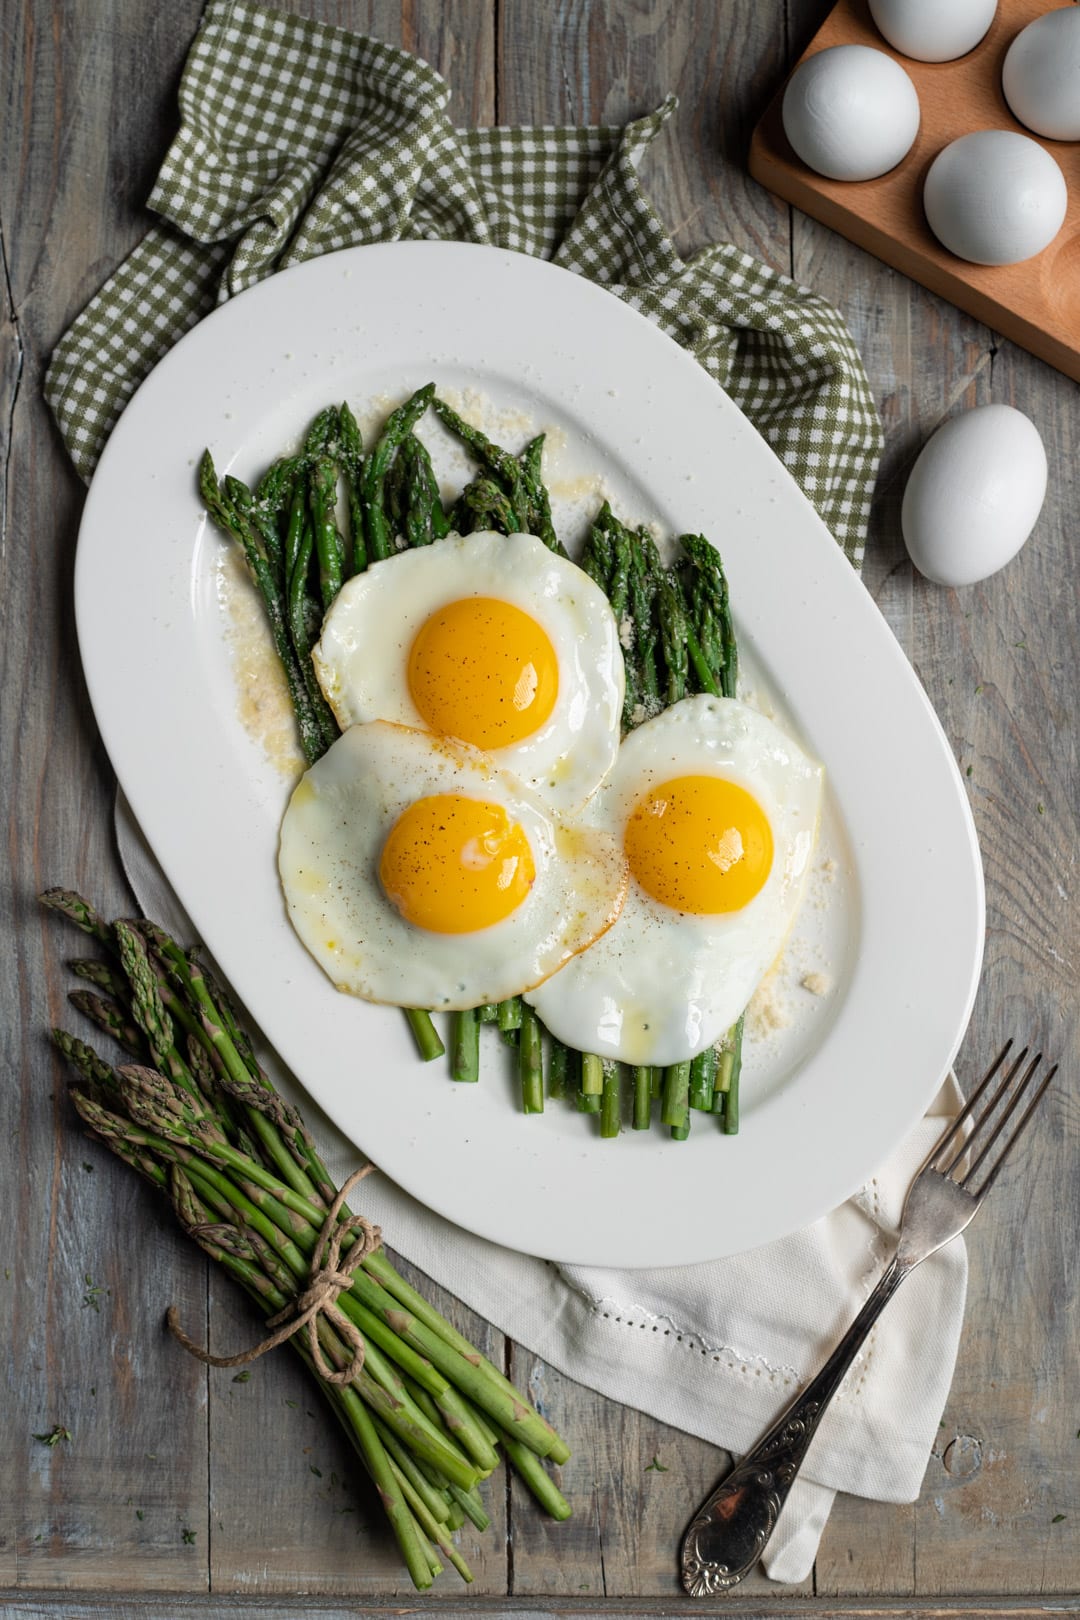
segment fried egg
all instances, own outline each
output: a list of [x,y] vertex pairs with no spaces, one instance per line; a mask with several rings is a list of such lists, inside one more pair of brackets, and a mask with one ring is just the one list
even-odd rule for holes
[[460,1009],[505,999],[541,982],[612,924],[627,889],[627,870],[618,839],[598,828],[562,828],[535,795],[477,751],[456,742],[383,721],[350,727],[300,779],[283,818],[279,848],[279,870],[291,923],[309,951],[338,988],[367,1000],[434,1009]]
[[537,537],[480,532],[397,554],[374,564],[345,584],[328,613],[312,658],[320,684],[341,728],[378,719],[454,738],[490,754],[563,815],[580,807],[608,773],[618,748],[625,671],[616,622],[603,591],[576,565],[555,555]]
[[616,765],[582,819],[620,842],[631,868],[628,895],[616,923],[589,948],[526,997],[550,1031],[570,1046],[637,1065],[664,1065],[688,1059],[719,1039],[737,1020],[784,943],[798,903],[817,833],[824,773],[777,725],[738,700],[701,696],[685,699],[636,729],[623,742]]

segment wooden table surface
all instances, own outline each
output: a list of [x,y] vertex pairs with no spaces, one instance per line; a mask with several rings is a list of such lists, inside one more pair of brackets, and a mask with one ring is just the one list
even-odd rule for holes
[[[964,772],[984,851],[988,905],[986,963],[967,1050],[973,1074],[1008,1031],[1035,1032],[1066,1064],[1057,1094],[972,1235],[968,1311],[953,1388],[917,1503],[900,1507],[839,1498],[811,1578],[794,1592],[755,1577],[727,1607],[742,1612],[1062,1610],[1080,1585],[1080,1377],[1076,1263],[1080,1118],[1077,1106],[1077,693],[1080,689],[1073,457],[1080,442],[1080,394],[1075,384],[762,191],[744,171],[749,132],[764,103],[825,12],[820,0],[550,0],[305,0],[295,8],[414,49],[447,76],[458,123],[622,121],[678,91],[679,116],[648,159],[646,182],[683,249],[729,238],[836,302],[859,341],[887,433],[864,579],[929,692]],[[115,913],[129,908],[110,833],[113,782],[82,684],[72,616],[72,560],[83,495],[41,398],[44,363],[61,332],[148,224],[141,206],[175,123],[177,78],[200,14],[200,0],[8,0],[4,14],[0,221],[6,283],[0,341],[3,803],[12,878],[3,891],[0,1323],[5,1348],[0,1469],[0,1611],[13,1615],[319,1615],[418,1606],[348,1455],[289,1356],[268,1357],[243,1384],[179,1355],[160,1327],[166,1301],[225,1345],[248,1342],[250,1319],[140,1183],[78,1134],[44,1031],[65,1009],[67,938],[34,904],[46,884],[75,884]],[[478,1581],[461,1597],[446,1576],[426,1603],[459,1611],[666,1612],[681,1606],[673,1556],[688,1513],[723,1470],[723,1454],[572,1384],[450,1302],[448,1310],[543,1401],[576,1453],[561,1477],[575,1517],[554,1527],[513,1487],[493,1494],[491,1531],[463,1538]],[[899,495],[917,447],[948,412],[993,400],[1018,405],[1038,424],[1050,456],[1050,493],[1033,539],[1005,572],[968,591],[939,590],[914,576],[899,535]],[[33,1437],[60,1422],[73,1437],[51,1450]]]

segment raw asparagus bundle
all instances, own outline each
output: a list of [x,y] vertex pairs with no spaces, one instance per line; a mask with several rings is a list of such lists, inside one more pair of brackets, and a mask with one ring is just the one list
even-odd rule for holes
[[[339,732],[316,681],[310,655],[323,616],[346,577],[400,548],[427,545],[451,532],[530,532],[563,557],[542,475],[543,433],[515,457],[466,421],[426,384],[391,414],[366,455],[349,405],[324,409],[314,421],[299,455],[277,460],[253,492],[229,476],[219,487],[208,450],[200,467],[200,489],[211,516],[242,548],[263,601],[292,696],[308,761],[318,758]],[[736,695],[737,653],[723,568],[717,552],[702,535],[681,536],[675,561],[665,568],[650,532],[623,526],[605,501],[586,537],[580,565],[606,593],[622,632],[626,678],[623,733],[689,694]],[[676,1141],[689,1135],[691,1110],[715,1114],[726,1134],[737,1132],[742,1033],[741,1018],[716,1047],[663,1073],[638,1068],[626,1077],[621,1066],[573,1051],[547,1036],[547,1095],[555,1099],[571,1092],[580,1111],[597,1114],[601,1137],[620,1134],[624,1091],[631,1095],[633,1128],[649,1129],[654,1101]],[[479,1079],[480,1025],[492,1022],[516,1054],[524,1113],[543,1112],[545,1034],[536,1015],[517,996],[496,1006],[470,1009],[451,1015],[450,1068],[454,1080],[471,1083]],[[475,459],[478,470],[448,513],[443,506],[428,451],[413,431],[429,407]],[[445,1050],[427,1012],[406,1009],[422,1057],[437,1057]],[[339,534],[334,516],[339,479],[347,496],[348,534]]]
[[[299,1113],[271,1087],[226,993],[194,951],[184,951],[164,930],[145,919],[107,923],[77,894],[54,888],[41,898],[98,942],[105,956],[71,963],[86,985],[71,994],[72,1003],[119,1044],[126,1060],[114,1066],[73,1035],[57,1028],[54,1041],[79,1073],[72,1100],[88,1131],[167,1196],[181,1226],[236,1280],[267,1319],[309,1317],[309,1342],[298,1333],[288,1341],[310,1368],[374,1483],[413,1582],[426,1589],[447,1560],[469,1582],[472,1574],[450,1536],[468,1517],[481,1531],[490,1523],[477,1488],[505,1455],[546,1510],[559,1520],[571,1511],[542,1462],[566,1462],[569,1448],[525,1398],[396,1271],[364,1217],[350,1215]],[[177,1323],[176,1336],[193,1348]]]

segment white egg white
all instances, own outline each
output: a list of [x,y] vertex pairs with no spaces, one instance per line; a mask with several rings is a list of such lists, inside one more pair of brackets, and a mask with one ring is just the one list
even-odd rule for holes
[[535,790],[561,815],[582,806],[609,770],[618,749],[624,685],[624,667],[617,625],[604,592],[576,565],[552,553],[539,538],[523,534],[508,536],[486,531],[464,536],[451,535],[428,547],[402,552],[376,563],[346,583],[328,612],[313,657],[318,680],[341,727],[379,719],[423,730],[426,725],[411,697],[407,673],[409,652],[420,628],[438,608],[467,597],[495,597],[531,615],[547,634],[558,660],[559,692],[551,715],[533,734],[517,744],[492,751],[492,758]]
[[699,696],[682,700],[625,738],[615,768],[586,811],[585,820],[622,842],[629,814],[652,787],[682,775],[714,774],[732,779],[755,797],[770,821],[774,844],[773,864],[764,886],[741,911],[702,916],[674,911],[645,892],[631,876],[626,899],[614,926],[526,998],[551,1032],[570,1046],[637,1065],[665,1065],[690,1058],[718,1040],[737,1020],[782,947],[795,914],[817,834],[824,772],[778,726],[745,704],[732,699]]
[[[611,924],[626,892],[627,874],[620,842],[598,829],[559,827],[537,797],[475,749],[382,721],[349,728],[300,780],[284,816],[279,843],[279,869],[290,920],[303,943],[338,988],[367,1000],[451,1011],[505,999],[539,983]],[[456,794],[499,803],[526,834],[537,874],[525,901],[505,920],[469,933],[441,934],[410,924],[383,893],[378,874],[380,856],[391,828],[411,802],[435,794]]]

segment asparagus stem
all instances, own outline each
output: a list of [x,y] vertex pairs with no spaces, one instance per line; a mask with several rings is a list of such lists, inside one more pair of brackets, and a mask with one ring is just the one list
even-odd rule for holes
[[262,599],[277,653],[285,673],[305,755],[310,763],[319,757],[323,750],[320,732],[298,662],[289,638],[284,607],[258,532],[248,518],[227,502],[219,488],[211,454],[206,450],[200,464],[199,487],[207,511],[217,525],[240,544],[250,573]]
[[[474,1345],[451,1324],[397,1272],[383,1250],[378,1250],[365,1258],[364,1267],[415,1317],[480,1369],[513,1400],[524,1405],[522,1397],[510,1380],[479,1352]],[[536,1414],[548,1437],[546,1455],[556,1462],[566,1461],[570,1454],[565,1442],[540,1415]],[[480,1402],[475,1402],[480,1409],[480,1418],[483,1422],[489,1409]]]
[[336,1397],[347,1417],[399,1545],[411,1578],[417,1590],[426,1590],[432,1583],[431,1567],[417,1532],[416,1521],[402,1491],[400,1480],[380,1440],[372,1417],[354,1390],[346,1386]]
[[316,555],[318,559],[320,591],[324,608],[329,608],[339,592],[344,579],[345,544],[335,521],[339,467],[336,460],[323,453],[314,462],[309,473],[309,500]]
[[709,1112],[712,1107],[714,1087],[718,1063],[718,1054],[715,1046],[711,1046],[695,1056],[691,1063],[689,1090],[689,1106],[694,1109]]
[[528,506],[528,520],[526,527],[531,533],[541,538],[548,547],[559,556],[566,557],[567,553],[558,538],[552,520],[549,493],[543,481],[542,461],[545,436],[542,432],[528,443],[518,459],[521,467],[525,498]]
[[547,1090],[549,1098],[556,1100],[565,1097],[570,1078],[571,1053],[564,1043],[551,1036],[549,1047],[547,1081]]
[[740,1017],[735,1027],[732,1050],[732,1061],[724,1103],[723,1128],[725,1134],[737,1134],[739,1129],[739,1080],[741,1071],[742,1041],[744,1018]]
[[633,1069],[633,1130],[648,1130],[651,1122],[652,1086],[652,1068],[648,1066],[638,1066]]
[[388,418],[381,436],[363,464],[360,493],[369,562],[384,559],[391,553],[392,539],[385,504],[385,482],[390,466],[400,444],[413,429],[432,401],[434,394],[434,384],[429,384],[418,390]]
[[677,1129],[688,1125],[688,1098],[690,1075],[690,1061],[669,1065],[665,1074],[661,1113],[661,1123]]
[[406,1018],[415,1039],[418,1052],[422,1060],[428,1062],[445,1054],[445,1046],[435,1027],[429,1012],[422,1009],[404,1008]]
[[501,1437],[507,1455],[514,1468],[539,1502],[552,1517],[561,1521],[571,1517],[571,1508],[534,1453],[507,1433]]
[[519,1062],[519,1073],[524,1113],[529,1114],[543,1113],[544,1107],[541,1030],[537,1015],[527,1003],[520,1003]]
[[410,1480],[397,1460],[392,1458],[391,1466],[406,1502],[410,1507],[421,1529],[452,1564],[467,1583],[471,1583],[474,1577],[467,1563],[448,1537],[446,1529],[431,1512],[426,1502]]
[[482,1532],[490,1526],[490,1518],[485,1509],[477,1491],[465,1492],[459,1486],[451,1485],[447,1488],[450,1495],[478,1530]]
[[436,1407],[446,1428],[483,1472],[485,1476],[497,1468],[499,1459],[468,1401],[453,1385],[447,1383],[443,1391],[433,1396]]
[[88,990],[69,991],[68,1001],[107,1034],[111,1035],[130,1055],[141,1056],[145,1048],[141,1031],[129,1020],[126,1008],[111,998],[101,997]]
[[479,1017],[476,1009],[466,1009],[453,1014],[451,1024],[451,1072],[453,1080],[461,1082],[477,1082],[479,1078]]
[[520,997],[515,996],[498,1004],[498,1025],[500,1032],[504,1035],[515,1035],[520,1029],[522,1021],[522,1003]]
[[621,1065],[610,1060],[604,1060],[602,1065],[603,1069],[603,1082],[600,1127],[601,1138],[613,1138],[619,1136],[621,1129]]
[[584,1096],[601,1096],[603,1089],[604,1078],[603,1061],[594,1054],[583,1054],[581,1062],[581,1089]]
[[360,486],[363,462],[362,438],[355,416],[346,402],[339,407],[339,425],[342,461],[348,497],[349,534],[347,551],[352,574],[359,573],[366,569],[367,557]]
[[502,494],[508,500],[513,516],[515,529],[528,530],[530,517],[530,503],[522,467],[517,458],[492,442],[481,431],[465,421],[444,401],[436,396],[432,402],[433,408],[444,424],[464,442],[477,458],[494,476]]
[[388,1455],[423,1500],[432,1518],[444,1526],[450,1515],[448,1495],[431,1484],[410,1452],[381,1420],[376,1417],[374,1427]]

